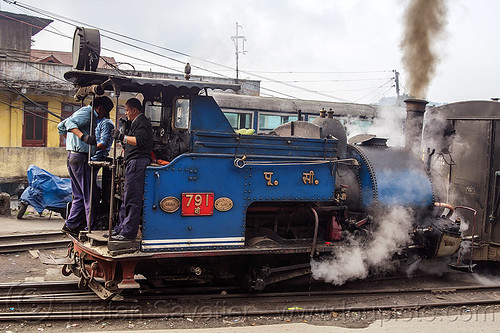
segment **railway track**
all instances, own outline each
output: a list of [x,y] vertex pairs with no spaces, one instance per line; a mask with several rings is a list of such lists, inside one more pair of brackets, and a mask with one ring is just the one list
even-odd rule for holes
[[64,233],[60,232],[50,232],[48,233],[38,233],[6,235],[0,235],[0,253],[8,253],[31,250],[32,249],[49,249],[67,246],[70,241]]
[[[410,280],[385,283],[378,282],[365,284],[358,282],[339,287],[331,287],[320,290],[250,294],[246,293],[233,294],[227,293],[189,294],[158,294],[154,291],[124,293],[125,300],[121,302],[105,302],[90,292],[76,290],[76,282],[55,283],[44,283],[44,287],[33,284],[18,284],[9,288],[6,284],[0,285],[0,303],[13,310],[0,312],[0,321],[21,320],[66,320],[103,318],[108,319],[203,318],[269,316],[280,316],[284,317],[351,312],[374,313],[382,311],[416,311],[429,308],[457,308],[500,304],[500,284],[481,285],[474,280],[471,275],[464,274],[462,280],[452,281],[448,278],[438,278],[423,284]],[[50,285],[58,287],[57,292],[52,292]],[[5,295],[5,290],[10,290],[10,294]],[[16,293],[21,290],[21,295]]]

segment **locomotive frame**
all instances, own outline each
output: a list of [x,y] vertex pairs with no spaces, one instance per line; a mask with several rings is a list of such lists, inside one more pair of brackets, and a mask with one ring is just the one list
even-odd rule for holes
[[[97,91],[91,87],[98,85],[104,91],[113,91],[117,97],[122,92],[135,92],[144,95],[144,104],[155,103],[162,111],[160,121],[154,125],[155,149],[159,158],[172,158],[167,165],[149,166],[146,171],[142,225],[139,239],[125,244],[107,239],[106,231],[81,232],[74,241],[62,273],[80,276],[80,287],[89,287],[104,299],[119,299],[119,291],[139,287],[133,276],[141,274],[157,285],[170,285],[179,281],[197,283],[224,281],[243,282],[252,289],[261,290],[267,285],[311,273],[309,260],[333,253],[347,232],[369,237],[374,214],[379,210],[392,205],[411,206],[427,215],[434,202],[432,186],[422,164],[407,149],[386,147],[384,141],[371,138],[360,145],[349,145],[333,136],[320,137],[318,125],[299,121],[283,125],[282,135],[244,135],[235,133],[219,107],[208,93],[208,89],[237,89],[236,85],[130,77],[83,71],[70,71],[64,76],[83,91]],[[427,256],[447,256],[457,252],[461,236],[445,226],[427,228],[423,225],[415,228],[417,234],[424,234],[428,240],[415,240],[414,248],[419,248]],[[117,202],[120,198],[121,178],[116,174],[111,191]],[[110,219],[110,231],[118,208],[116,201]],[[420,186],[410,186],[399,179],[411,179]],[[165,149],[172,141],[176,149]],[[115,158],[112,168],[117,167],[119,159]]]
[[[247,135],[236,133],[209,92],[216,90],[238,90],[238,85],[195,81],[160,79],[77,70],[72,70],[63,76],[75,84],[78,98],[107,92],[116,95],[116,102],[123,91],[142,95],[146,116],[152,117],[154,142],[153,151],[158,159],[169,161],[166,165],[147,166],[141,229],[137,239],[130,242],[119,242],[108,239],[118,212],[122,179],[120,172],[124,160],[114,154],[112,163],[104,164],[112,169],[112,178],[103,186],[110,185],[109,230],[79,232],[78,238],[71,236],[72,244],[63,267],[63,275],[74,274],[80,278],[80,288],[90,287],[102,299],[120,299],[120,290],[140,288],[134,277],[139,273],[156,285],[171,285],[179,283],[217,283],[230,281],[260,291],[267,285],[309,274],[311,270],[310,261],[333,253],[349,235],[368,240],[384,211],[393,206],[412,207],[417,222],[413,225],[411,249],[422,257],[451,256],[459,249],[461,239],[457,224],[445,217],[434,216],[435,199],[431,181],[421,162],[409,149],[387,147],[384,140],[371,137],[363,138],[355,144],[347,144],[345,130],[338,119],[321,117],[310,123],[298,120],[285,124],[264,135]],[[416,117],[423,114],[426,102],[412,100],[410,105],[416,106]]]

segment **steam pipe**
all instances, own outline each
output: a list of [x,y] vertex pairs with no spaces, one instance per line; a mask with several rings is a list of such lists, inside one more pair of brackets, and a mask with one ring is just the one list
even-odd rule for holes
[[473,251],[474,247],[475,229],[476,219],[477,211],[474,209],[469,207],[463,206],[456,206],[455,209],[464,209],[473,212],[472,234],[471,241],[470,261],[469,266],[469,271],[472,272],[473,266]]
[[406,104],[406,110],[407,114],[406,117],[405,140],[405,148],[410,150],[418,156],[420,157],[423,126],[423,121],[424,115],[426,108],[427,101],[422,99],[408,99],[404,101]]
[[438,207],[448,208],[449,210],[446,216],[446,218],[450,218],[453,214],[454,212],[454,208],[451,204],[437,202],[433,204],[435,205],[433,206]]
[[316,248],[316,245],[317,237],[319,226],[319,218],[317,213],[315,209],[311,207],[312,208],[310,208],[314,216],[315,220],[315,227],[312,245],[310,256],[311,259],[312,257],[313,259]]

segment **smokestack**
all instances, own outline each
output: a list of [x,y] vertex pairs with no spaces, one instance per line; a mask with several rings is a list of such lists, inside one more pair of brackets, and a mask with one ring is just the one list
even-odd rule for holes
[[423,121],[424,115],[426,108],[427,101],[422,99],[408,99],[404,101],[406,104],[406,113],[407,111],[405,130],[405,148],[411,150],[415,155],[419,156],[421,152],[421,145],[423,126]]

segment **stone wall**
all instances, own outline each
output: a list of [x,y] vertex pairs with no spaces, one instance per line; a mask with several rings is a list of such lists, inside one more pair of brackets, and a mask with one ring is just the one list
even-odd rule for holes
[[69,177],[66,164],[67,151],[63,148],[45,148],[35,147],[31,148],[27,147],[0,147],[0,183],[8,183],[23,182],[27,181],[27,170],[29,165],[33,164],[55,175],[62,177]]

